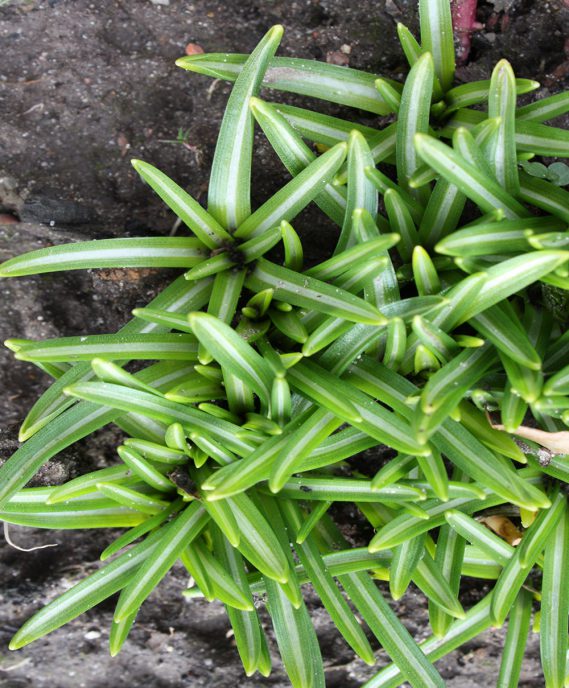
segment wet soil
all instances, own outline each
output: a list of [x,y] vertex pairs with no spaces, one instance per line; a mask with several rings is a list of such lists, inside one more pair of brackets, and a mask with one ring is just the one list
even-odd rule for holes
[[[210,51],[249,52],[272,23],[284,23],[286,30],[280,55],[346,60],[352,66],[400,78],[406,67],[396,41],[396,21],[417,29],[418,19],[413,0],[233,0],[11,0],[0,2],[0,218],[22,222],[0,225],[0,259],[49,244],[93,238],[169,233],[175,218],[137,178],[128,161],[134,156],[154,163],[203,201],[207,188],[207,175],[229,85],[178,70],[173,64],[190,41]],[[24,553],[0,544],[0,688],[97,688],[137,686],[152,688],[287,686],[275,654],[275,670],[270,679],[244,678],[221,606],[187,601],[180,595],[188,580],[177,567],[147,602],[122,654],[110,660],[106,647],[113,605],[104,604],[23,651],[8,653],[7,643],[13,631],[36,610],[96,567],[99,553],[114,533],[44,531],[10,527],[11,538],[23,547],[57,542],[57,547]],[[165,271],[105,270],[2,281],[0,288],[0,335],[34,338],[114,331],[123,324],[133,306],[144,305],[171,276]],[[569,57],[565,52],[569,14],[566,0],[498,0],[479,4],[479,18],[487,27],[473,35],[469,61],[458,70],[459,79],[486,78],[499,57],[509,58],[517,74],[542,81],[541,96],[559,91],[567,80]],[[0,375],[4,392],[0,399],[0,456],[5,459],[16,448],[17,424],[48,383],[45,376],[30,365],[15,361],[4,349],[0,350]],[[495,685],[504,630],[491,630],[438,663],[448,686],[459,688]],[[327,686],[355,688],[375,672],[358,661],[338,636],[314,595],[306,591],[327,667]],[[60,483],[89,469],[110,464],[118,433],[110,427],[71,448],[45,468],[36,480],[41,484]],[[254,173],[254,203],[259,204],[288,178],[260,135]],[[311,257],[317,260],[335,242],[335,230],[322,222],[317,212],[307,211],[298,224]],[[427,636],[425,599],[411,590],[395,608],[417,640]],[[531,637],[520,686],[542,686],[536,637]],[[380,126],[382,122],[362,113],[316,103],[311,106]],[[475,583],[463,592],[466,607],[485,590]],[[175,142],[181,129],[188,146]],[[378,667],[387,661],[380,650]]]

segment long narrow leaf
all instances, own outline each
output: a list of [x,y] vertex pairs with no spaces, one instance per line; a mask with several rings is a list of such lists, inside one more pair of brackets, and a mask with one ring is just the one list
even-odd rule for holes
[[477,168],[463,160],[457,153],[443,143],[424,134],[417,134],[414,140],[416,149],[420,157],[435,170],[460,189],[466,196],[472,200],[485,212],[490,212],[500,207],[508,218],[524,217],[528,214],[524,207],[493,180],[483,175]]
[[[474,81],[454,87],[445,94],[445,100],[447,107],[445,114],[449,114],[459,109],[469,107],[487,101],[489,97],[490,80],[481,80],[479,81]],[[529,79],[515,79],[516,95],[521,95],[532,91],[539,87],[539,83]],[[516,117],[520,119],[527,119],[520,116],[520,112],[524,109],[519,107],[516,111]]]
[[568,642],[567,633],[567,622],[569,611],[569,592],[566,583],[568,573],[569,551],[569,513],[566,506],[557,527],[545,543],[545,554],[543,567],[540,642],[542,664],[547,685],[553,688],[560,688],[565,685],[566,673],[566,659]]
[[540,122],[555,118],[566,113],[569,109],[569,94],[566,90],[552,96],[540,99],[527,105],[517,108],[516,113],[517,120]]
[[[432,636],[419,645],[420,649],[431,661],[435,661],[471,640],[489,628],[492,624],[490,613],[490,599],[487,595],[483,600],[470,609],[464,619],[454,621],[444,637]],[[394,664],[392,664],[382,670],[374,677],[365,683],[363,688],[399,688],[404,676],[402,669]]]
[[429,115],[433,84],[434,65],[431,53],[426,53],[415,64],[406,80],[403,91],[397,126],[397,141],[396,150],[398,183],[406,189],[409,179],[416,170],[419,164],[417,151],[414,144],[414,137],[418,134],[426,134],[428,130]]
[[362,322],[376,325],[382,325],[386,324],[386,319],[376,308],[350,293],[311,277],[302,275],[276,265],[261,258],[257,263],[255,269],[248,275],[246,283],[251,290],[258,291],[269,288],[273,289],[275,298],[303,308],[309,308],[354,322]]
[[[549,510],[543,511],[539,514],[524,536],[527,540],[528,546],[523,550],[517,549],[507,562],[497,582],[492,594],[492,615],[497,624],[501,626],[510,610],[522,585],[527,577],[549,535],[563,517],[565,508],[565,498],[558,496]],[[522,553],[524,558],[522,563]]]
[[390,592],[393,599],[398,600],[403,596],[409,585],[417,567],[425,551],[425,535],[422,534],[403,543],[395,548],[390,568],[389,581]]
[[229,98],[221,125],[211,170],[208,197],[208,210],[226,230],[235,230],[251,213],[250,198],[251,161],[253,141],[253,116],[249,109],[249,98],[257,94],[265,73],[282,37],[283,28],[277,25],[271,28],[245,62]]
[[520,198],[524,201],[532,204],[558,218],[565,223],[569,223],[569,192],[547,181],[530,176],[523,172],[520,172]]
[[202,243],[196,239],[180,237],[149,237],[145,238],[111,239],[65,244],[37,250],[23,254],[4,262],[0,267],[0,277],[12,277],[61,271],[98,268],[192,267],[207,257],[207,253]]
[[117,592],[131,580],[136,569],[155,551],[163,533],[159,530],[144,541],[75,585],[43,608],[24,624],[9,643],[12,650],[18,649],[53,631]]
[[[0,509],[12,495],[25,485],[43,464],[60,451],[92,432],[121,417],[121,412],[105,407],[97,407],[91,403],[79,404],[52,420],[50,424],[40,430],[11,456],[8,461],[0,468]],[[150,367],[138,374],[142,380],[159,388],[161,384],[171,385],[173,377],[172,363],[164,362]],[[178,375],[186,369],[178,364],[174,368]],[[128,405],[125,409],[126,414],[133,409]]]
[[[367,663],[372,665],[375,661],[373,652],[365,635],[326,567],[314,540],[311,536],[307,536],[301,545],[296,548],[300,560],[319,596],[339,631],[354,650]],[[288,525],[296,538],[302,525],[302,514],[296,505],[288,501],[282,501],[281,507]]]
[[[282,91],[296,93],[322,99],[379,114],[389,114],[389,108],[382,100],[374,85],[377,76],[361,71],[310,60],[294,58],[272,58],[263,81],[263,86]],[[248,56],[236,54],[205,54],[179,58],[176,63],[181,68],[211,76],[218,79],[233,81],[241,71]],[[395,87],[397,82],[391,82]]]
[[89,495],[50,505],[49,500],[53,488],[28,488],[15,494],[5,506],[0,511],[0,519],[6,522],[30,527],[71,529],[82,528],[104,528],[137,526],[145,517],[138,511],[127,507],[119,506],[112,500],[101,494]]
[[320,263],[304,272],[304,274],[315,278],[321,280],[325,281],[343,274],[354,267],[354,263],[372,258],[386,249],[390,248],[396,244],[399,239],[398,235],[394,233],[386,235],[367,241],[361,242],[351,248],[347,249],[327,260]]
[[472,301],[463,317],[463,321],[476,315],[524,288],[551,272],[569,260],[569,251],[541,251],[523,256],[519,256],[503,261],[497,265],[489,268],[486,272],[487,278],[480,288],[477,295]]
[[[519,152],[528,152],[536,155],[565,157],[569,157],[569,134],[567,130],[522,120],[516,120],[515,144]],[[474,128],[486,119],[486,113],[470,109],[461,109],[453,115],[441,132],[441,136],[450,136],[452,131],[459,127]]]
[[416,688],[428,688],[432,686],[444,686],[444,682],[436,670],[415,643],[389,606],[374,583],[366,573],[339,576],[339,580],[350,598],[356,606],[386,651],[395,662],[405,678]]
[[[439,530],[435,555],[435,564],[439,569],[442,576],[447,580],[452,593],[456,596],[458,595],[465,549],[465,540],[448,526],[442,526]],[[449,614],[433,601],[429,599],[429,620],[435,636],[442,637],[448,632],[453,620]]]
[[515,604],[509,616],[508,628],[505,641],[497,684],[497,688],[517,688],[519,679],[529,631],[532,607],[532,596],[529,591],[521,589]]
[[428,450],[422,449],[410,438],[408,425],[394,414],[388,412],[366,395],[351,385],[333,377],[313,363],[308,361],[303,361],[289,371],[288,376],[292,385],[310,397],[318,398],[319,403],[325,404],[331,411],[345,413],[337,404],[340,397],[348,401],[361,416],[361,420],[358,424],[359,429],[394,448],[405,453],[426,454]]
[[452,84],[454,77],[455,62],[454,47],[450,3],[445,0],[420,0],[419,5],[422,49],[432,54],[436,74],[440,82],[443,92],[448,90]]
[[492,138],[490,160],[499,183],[511,194],[515,196],[519,193],[519,182],[517,164],[515,133],[516,84],[513,71],[509,63],[505,60],[500,60],[493,71],[489,91],[488,114],[490,118],[500,118],[500,123]]
[[254,445],[242,437],[236,437],[237,426],[223,420],[216,418],[197,409],[151,395],[147,393],[129,389],[118,385],[111,385],[106,383],[86,382],[75,385],[67,390],[69,394],[96,403],[125,411],[130,411],[154,418],[168,424],[178,422],[192,430],[203,430],[224,442],[229,449],[240,454],[251,450]]
[[190,335],[180,334],[143,334],[141,335],[92,335],[80,337],[68,337],[31,343],[20,348],[16,356],[19,360],[58,361],[77,361],[98,358],[109,360],[122,360],[134,357],[139,359],[182,360],[197,360],[197,347],[195,338]]
[[[316,159],[316,155],[303,140],[300,134],[274,106],[257,98],[251,98],[250,106],[256,120],[260,125],[272,146],[289,172],[294,176],[298,174]],[[338,225],[342,224],[345,212],[346,200],[345,189],[327,184],[321,194],[314,199],[316,204]]]
[[449,234],[451,235],[458,224],[463,211],[467,196],[454,184],[444,178],[439,178],[427,203],[419,228],[419,240],[426,246],[432,246],[442,237]]
[[225,242],[231,242],[231,235],[193,198],[166,175],[155,167],[140,160],[132,160],[131,164],[140,175],[172,210],[198,238],[205,246],[215,249]]
[[[436,670],[427,659],[385,600],[382,594],[367,573],[359,572],[338,575],[338,580],[372,632],[395,663],[405,678],[416,688],[429,688],[433,686],[444,686],[444,682]],[[329,518],[323,518],[319,532],[332,549],[345,547],[346,541]]]
[[195,312],[189,315],[189,320],[192,330],[201,343],[216,360],[225,368],[241,379],[268,402],[272,383],[272,374],[268,365],[256,351],[227,325],[220,320],[208,314]]
[[150,554],[137,572],[136,576],[123,590],[119,598],[115,612],[115,619],[119,621],[129,616],[135,611],[167,573],[181,553],[200,532],[205,526],[209,519],[204,509],[197,501],[190,505],[170,523],[163,530],[159,548]]
[[355,209],[365,209],[373,216],[377,215],[378,203],[377,192],[374,186],[365,173],[365,169],[369,166],[373,166],[373,159],[368,145],[364,137],[358,131],[353,131],[348,141],[347,164],[347,199],[344,220],[340,235],[335,252],[337,254],[354,245],[357,241],[352,225],[352,214]]
[[128,545],[133,543],[134,541],[159,527],[174,513],[180,510],[184,504],[181,498],[174,501],[167,507],[157,514],[146,519],[141,523],[122,534],[101,552],[100,559],[104,561],[115,554]]
[[496,253],[502,254],[529,251],[530,245],[528,239],[535,230],[537,233],[560,230],[564,227],[563,223],[555,218],[549,217],[539,217],[520,220],[505,220],[500,222],[484,223],[457,231],[439,241],[435,250],[439,253],[452,256],[475,256]]
[[340,143],[313,161],[252,214],[243,220],[235,232],[235,236],[245,240],[260,234],[283,221],[290,221],[313,200],[319,196],[326,186],[331,181],[345,159],[347,151],[346,143]]
[[[229,607],[225,607],[234,631],[237,648],[246,673],[249,676],[253,674],[259,666],[262,654],[264,633],[256,611],[244,611]],[[214,553],[231,574],[233,579],[241,589],[247,589],[247,581],[241,556],[239,552],[235,550],[221,534],[218,529],[213,528]]]
[[335,501],[367,501],[374,502],[379,500],[384,501],[397,502],[413,500],[420,501],[426,498],[425,492],[410,485],[405,485],[397,483],[378,489],[372,489],[370,480],[344,479],[338,478],[292,478],[283,485],[283,494],[294,499]]
[[281,657],[290,681],[293,688],[324,688],[325,684],[324,674],[319,645],[310,616],[303,602],[297,610],[290,602],[281,588],[268,578],[266,584],[268,599],[269,611]]
[[[64,396],[63,391],[67,386],[81,380],[91,378],[93,372],[88,362],[76,364],[47,389],[30,410],[20,429],[20,440],[23,441],[29,438],[49,421],[53,419],[73,403],[69,398]],[[186,312],[199,309],[207,303],[211,293],[212,279],[206,279],[190,285],[181,276],[149,303],[149,307],[175,313]],[[158,322],[148,323],[138,318],[134,318],[121,329],[118,334],[133,335],[148,333],[166,333],[171,326]]]

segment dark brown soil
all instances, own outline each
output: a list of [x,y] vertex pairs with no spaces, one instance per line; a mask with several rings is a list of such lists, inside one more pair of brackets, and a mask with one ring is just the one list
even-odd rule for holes
[[[230,86],[178,70],[173,64],[189,41],[209,51],[250,51],[270,25],[283,22],[287,31],[279,54],[320,59],[349,45],[349,65],[401,78],[406,67],[395,39],[396,21],[418,26],[414,0],[160,0],[0,0],[1,67],[0,72],[0,209],[23,222],[0,226],[0,258],[66,240],[169,232],[175,219],[137,178],[128,161],[132,156],[153,162],[199,198],[203,198],[217,131]],[[180,594],[187,581],[183,572],[176,568],[143,608],[139,621],[119,658],[109,659],[106,648],[112,605],[104,605],[17,654],[6,651],[8,638],[31,613],[93,568],[111,533],[37,531],[11,527],[12,538],[23,547],[55,542],[59,546],[26,554],[0,545],[0,688],[97,688],[143,686],[150,688],[287,686],[287,681],[275,657],[276,670],[269,679],[243,677],[222,607],[184,600]],[[169,276],[162,273],[111,270],[3,281],[0,303],[0,335],[35,338],[117,330],[134,306],[145,304]],[[486,78],[497,58],[508,57],[519,76],[536,78],[543,83],[539,96],[561,90],[569,68],[568,56],[564,52],[569,16],[567,0],[512,0],[508,15],[494,13],[497,0],[480,4],[480,17],[488,27],[474,36],[469,63],[458,70],[459,79]],[[0,453],[4,459],[16,448],[16,425],[48,382],[39,371],[1,351],[0,362],[4,393],[0,399]],[[494,686],[504,631],[490,631],[438,663],[449,687]],[[354,660],[315,598],[307,593],[326,662],[329,687],[355,688],[376,671]],[[112,461],[116,432],[109,428],[71,449],[41,472],[40,483],[55,483]],[[255,202],[260,202],[286,179],[281,166],[260,138],[255,171]],[[397,606],[397,612],[418,640],[426,635],[426,610],[423,598],[411,592]],[[326,225],[317,237],[316,213],[306,212],[299,227],[315,258],[333,243],[334,235]],[[520,686],[542,686],[536,638],[531,639]],[[363,114],[328,106],[327,111],[358,119]],[[190,148],[174,142],[180,128],[186,132]],[[465,604],[483,591],[478,586],[465,591]],[[387,660],[380,651],[378,667]]]

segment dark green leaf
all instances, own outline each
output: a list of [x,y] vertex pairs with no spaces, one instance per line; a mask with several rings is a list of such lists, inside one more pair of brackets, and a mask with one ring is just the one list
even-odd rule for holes
[[138,359],[183,360],[197,360],[197,347],[195,338],[191,335],[179,334],[158,334],[124,335],[91,335],[80,337],[67,337],[31,343],[20,348],[16,356],[20,360],[71,361],[90,360],[94,358],[103,358],[107,360],[120,360],[129,359],[134,356]]
[[[250,103],[251,110],[275,151],[287,169],[293,176],[297,175],[316,159],[316,155],[303,140],[301,135],[277,109],[274,105],[263,101],[257,98],[251,98]],[[327,184],[321,194],[314,199],[315,203],[338,225],[342,224],[345,212],[346,200],[346,193],[344,188]],[[286,239],[287,233],[283,231],[283,238]],[[286,267],[293,268],[287,263]],[[285,239],[285,253],[287,243]]]
[[[487,101],[489,97],[490,80],[481,80],[459,85],[449,90],[445,95],[444,99],[447,106],[445,114],[448,114],[462,108],[466,108]],[[539,87],[539,83],[535,81],[527,79],[515,79],[516,95],[521,95],[532,91]],[[519,108],[516,112],[516,117],[520,117],[519,112],[524,108]]]
[[524,121],[543,122],[557,117],[569,111],[569,92],[563,91],[552,96],[546,97],[524,106],[520,107],[516,110],[516,116],[517,120]]
[[131,581],[135,572],[148,557],[155,551],[163,533],[161,529],[144,541],[75,585],[44,607],[23,625],[10,642],[10,649],[19,649],[65,624],[117,592]]

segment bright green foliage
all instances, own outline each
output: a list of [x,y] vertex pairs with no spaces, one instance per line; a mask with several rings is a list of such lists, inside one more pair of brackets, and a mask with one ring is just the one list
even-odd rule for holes
[[[107,240],[52,247],[13,258],[0,266],[0,277],[14,277],[63,270],[117,267],[175,267],[186,271],[116,334],[61,338],[40,342],[12,338],[6,343],[18,359],[31,362],[55,379],[21,425],[22,447],[0,468],[0,520],[32,527],[126,529],[101,555],[104,566],[44,607],[19,630],[10,645],[14,650],[44,636],[115,593],[120,593],[110,637],[111,654],[120,651],[142,603],[178,559],[198,583],[184,595],[221,601],[226,607],[246,674],[271,672],[269,648],[251,595],[265,593],[280,655],[294,688],[323,688],[326,679],[317,639],[300,587],[310,581],[343,638],[363,661],[374,664],[373,650],[353,611],[353,607],[394,662],[371,678],[365,686],[444,686],[433,662],[491,626],[509,621],[498,686],[517,686],[535,597],[541,601],[541,653],[548,688],[566,686],[569,553],[569,525],[564,483],[569,483],[569,340],[558,312],[548,312],[548,290],[569,290],[569,194],[561,188],[565,167],[528,162],[535,155],[569,157],[569,133],[543,123],[569,109],[567,93],[517,108],[517,96],[535,89],[535,81],[517,78],[504,59],[485,80],[454,86],[454,56],[449,0],[420,0],[421,42],[400,24],[397,30],[411,71],[404,84],[355,70],[300,59],[275,57],[283,28],[273,27],[251,55],[199,55],[179,59],[182,68],[234,82],[213,161],[207,210],[159,170],[144,161],[133,161],[134,168],[182,221],[191,236]],[[128,435],[117,451],[116,464],[52,488],[25,488],[30,477],[56,453],[110,422]],[[250,186],[255,122],[293,178],[255,210],[251,209]],[[380,129],[257,97],[262,85],[384,115],[393,112],[398,121]],[[294,219],[312,201],[338,226],[336,249],[319,264],[309,266]],[[428,598],[432,636],[418,646],[388,605],[374,578],[389,580],[389,592],[398,600],[413,582]],[[366,548],[349,546],[334,523],[336,502],[349,502],[376,531]],[[465,613],[458,596],[462,575],[496,582],[484,599]],[[482,523],[487,510],[518,525],[517,537],[507,542]],[[380,464],[367,453],[353,466],[352,457],[384,444],[398,453]],[[124,370],[129,361],[153,362],[135,373]],[[282,243],[283,264],[270,251]],[[329,148],[318,156],[309,143]]]

